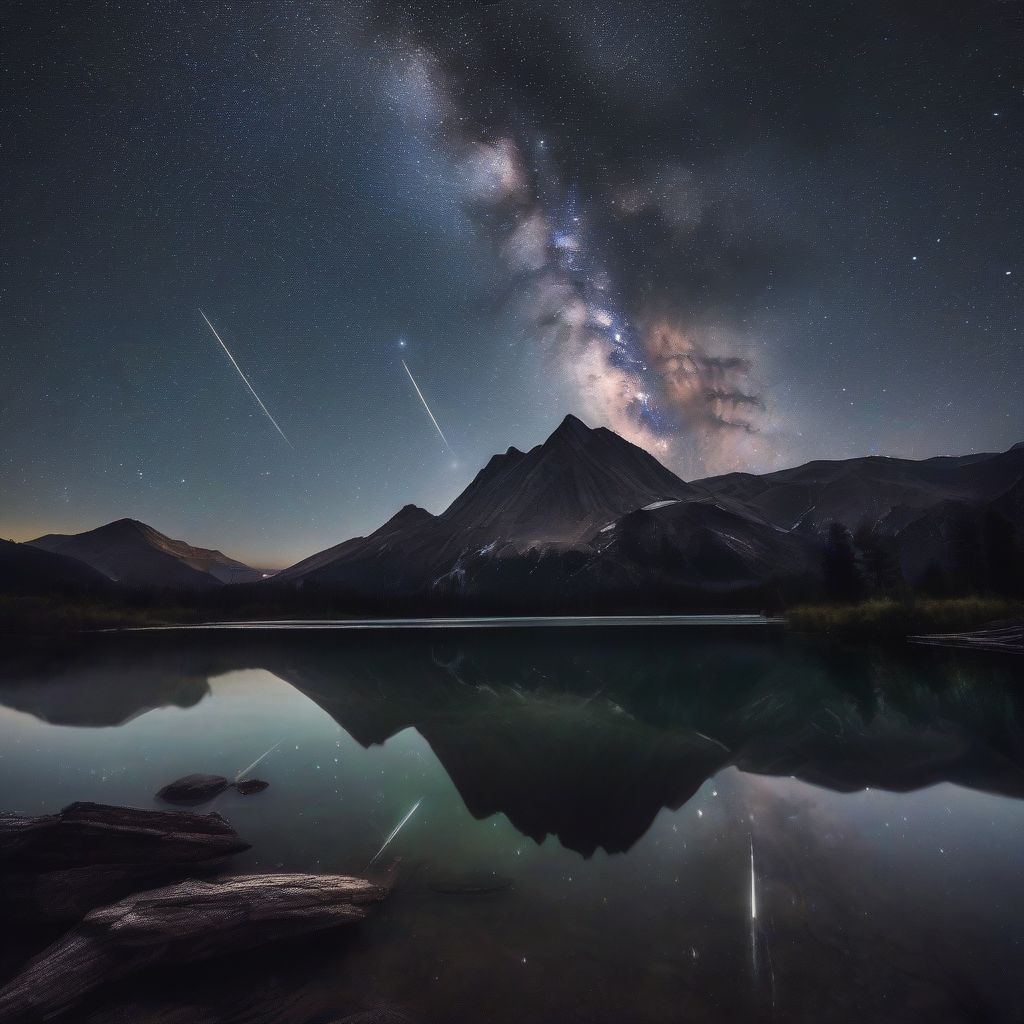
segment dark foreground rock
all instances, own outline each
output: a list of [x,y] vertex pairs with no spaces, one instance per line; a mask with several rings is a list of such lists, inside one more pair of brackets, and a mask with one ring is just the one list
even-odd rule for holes
[[184,877],[220,870],[231,855],[250,848],[221,815],[146,810],[76,802],[57,814],[35,817],[0,815],[0,907],[7,916],[27,918],[37,923],[80,920],[88,911],[142,889],[169,884]]
[[39,955],[0,994],[0,1023],[5,1024],[45,1020],[61,1015],[94,989],[151,966],[187,964],[363,920],[371,905],[383,899],[387,890],[363,879],[336,875],[277,874],[232,876],[214,881],[191,881],[134,895],[88,914],[80,925]]
[[201,814],[137,809],[77,801],[56,814],[34,817],[0,814],[0,869],[25,865],[36,870],[93,867],[100,864],[148,863],[153,864],[191,863],[230,855],[250,848],[225,819],[216,813]]

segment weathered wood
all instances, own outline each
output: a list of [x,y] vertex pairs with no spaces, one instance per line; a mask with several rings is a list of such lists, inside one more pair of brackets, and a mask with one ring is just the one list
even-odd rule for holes
[[24,871],[0,874],[0,908],[6,916],[39,924],[74,923],[80,921],[90,910],[119,900],[135,892],[165,886],[186,878],[217,872],[228,864],[228,857],[217,857],[201,861],[166,865],[138,864],[108,864],[35,873]]
[[35,871],[93,866],[101,864],[138,864],[161,865],[199,862],[236,853],[249,848],[225,819],[216,813],[201,814],[137,809],[81,802],[70,805],[57,814],[32,818],[0,813],[0,868],[20,867]]
[[89,913],[79,926],[38,956],[0,994],[0,1022],[6,1024],[53,1019],[74,1005],[93,989],[156,964],[178,964],[201,960],[358,921],[366,916],[369,905],[383,899],[387,890],[360,878],[332,875],[273,874],[235,876],[212,881],[189,881],[135,895]]
[[92,804],[73,804],[58,814],[34,818],[0,815],[0,908],[6,915],[28,919],[35,923],[76,922],[95,907],[113,902],[139,890],[167,885],[187,877],[222,869],[231,855],[249,847],[220,815],[141,810]]

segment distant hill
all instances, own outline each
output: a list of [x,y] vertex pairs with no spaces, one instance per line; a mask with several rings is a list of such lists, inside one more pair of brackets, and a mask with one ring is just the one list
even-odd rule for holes
[[111,593],[116,589],[109,578],[91,567],[71,557],[39,549],[27,544],[0,541],[0,592],[8,594],[29,595],[53,593],[78,594],[98,594]]
[[950,501],[981,503],[996,500],[1024,477],[1024,444],[1017,444],[1006,452],[955,457],[938,457],[920,461],[875,456],[837,461],[818,461],[761,476],[737,473],[695,481],[692,486],[705,493],[737,500],[778,526],[785,528],[818,528],[834,520],[854,529],[866,519],[880,520],[895,509],[916,510],[931,508]]
[[35,548],[74,558],[98,571],[108,578],[129,587],[162,587],[186,589],[208,589],[226,583],[252,582],[262,577],[260,572],[217,551],[199,548],[168,537],[144,523],[131,519],[121,519],[90,531],[73,535],[50,534],[29,542]]

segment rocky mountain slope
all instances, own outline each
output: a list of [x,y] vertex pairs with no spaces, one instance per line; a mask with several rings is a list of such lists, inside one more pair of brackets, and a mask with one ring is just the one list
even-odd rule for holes
[[996,500],[1024,477],[1024,443],[1020,443],[1005,452],[954,457],[938,457],[920,461],[875,456],[837,461],[815,461],[801,466],[759,476],[737,473],[695,481],[693,486],[704,493],[735,499],[776,525],[787,529],[799,526],[817,528],[835,520],[853,529],[866,519],[879,519],[900,508],[906,514],[950,501],[985,502]]
[[492,458],[460,496],[438,517],[409,505],[373,534],[337,545],[278,574],[275,581],[338,588],[356,594],[463,596],[526,600],[555,595],[600,596],[679,586],[733,590],[808,572],[814,561],[815,541],[782,529],[730,497],[718,498],[681,480],[652,456],[605,428],[592,429],[570,415],[544,443],[525,453],[514,448]]

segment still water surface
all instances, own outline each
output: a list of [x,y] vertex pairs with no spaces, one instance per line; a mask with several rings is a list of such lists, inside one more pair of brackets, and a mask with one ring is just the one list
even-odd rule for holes
[[[278,744],[253,773],[272,784],[259,796],[224,795],[212,803],[254,847],[234,861],[237,869],[362,873],[390,831],[421,800],[380,861],[398,860],[398,888],[382,912],[357,929],[197,970],[187,986],[158,972],[108,990],[86,1009],[98,1021],[125,1007],[140,1020],[151,1006],[191,1006],[195,1019],[321,1023],[366,1007],[399,1003],[427,1021],[1021,1021],[1024,1000],[1024,709],[1020,663],[960,652],[834,648],[765,629],[627,628],[314,635],[111,635],[65,650],[28,650],[7,659],[0,677],[0,808],[24,814],[50,813],[77,799],[150,807],[160,786],[191,771],[232,775]],[[508,886],[480,896],[451,892],[482,881]],[[33,951],[14,942],[5,959],[8,971]]]

